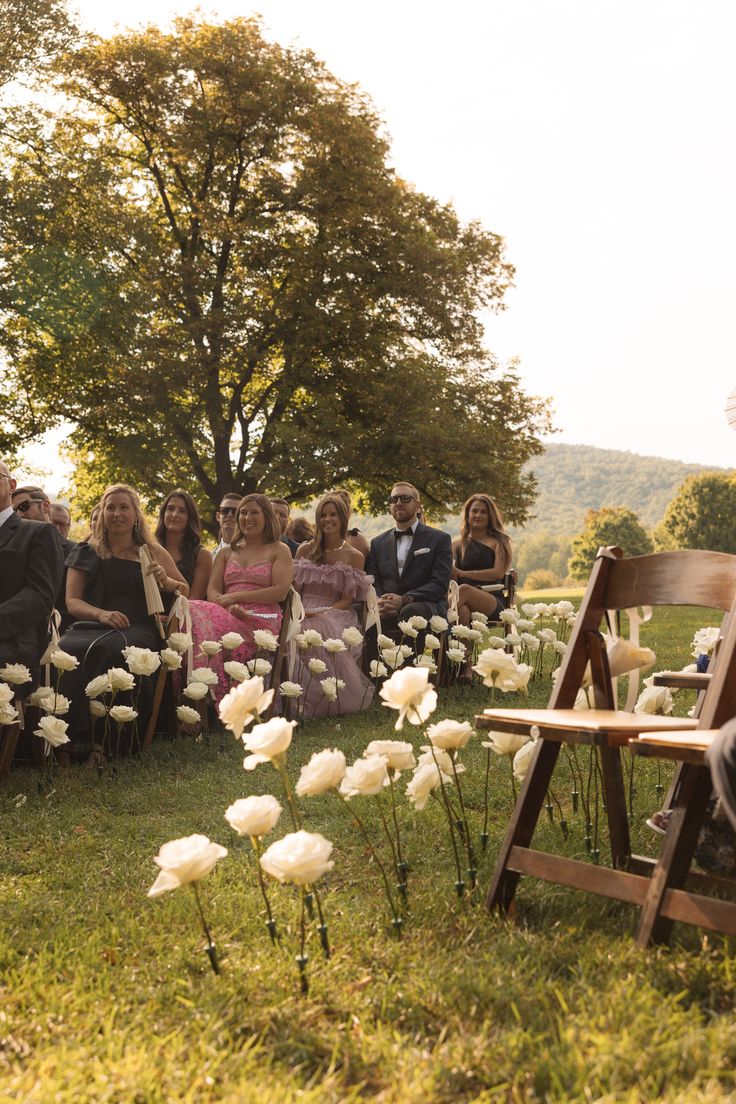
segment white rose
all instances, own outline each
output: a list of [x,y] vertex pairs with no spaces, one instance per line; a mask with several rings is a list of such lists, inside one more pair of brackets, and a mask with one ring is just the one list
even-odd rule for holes
[[429,673],[426,668],[405,668],[394,673],[382,686],[379,693],[384,700],[382,704],[399,712],[395,726],[396,730],[401,730],[405,719],[415,725],[422,724],[436,708],[437,696],[435,689],[428,684]]
[[273,689],[264,690],[263,680],[259,675],[232,688],[220,702],[219,711],[220,718],[226,728],[233,732],[236,738],[241,739],[244,728],[251,724],[271,703],[274,693]]
[[528,742],[528,737],[522,734],[509,732],[498,732],[494,731],[489,733],[489,741],[483,741],[482,746],[491,749],[496,755],[513,755]]
[[[28,704],[44,709],[44,701],[50,697],[53,701],[55,694],[53,687],[40,687],[31,694],[28,699]],[[9,703],[13,696],[13,692],[10,687],[4,684],[0,684],[0,706]]]
[[176,710],[177,717],[181,723],[189,725],[195,725],[201,723],[201,717],[197,710],[181,704]]
[[320,681],[320,685],[325,696],[331,701],[336,701],[339,691],[345,687],[345,682],[339,678],[329,677]]
[[195,681],[188,684],[183,691],[183,695],[191,700],[196,701],[202,700],[207,696],[209,689],[204,683]]
[[323,639],[319,631],[312,629],[306,629],[302,634],[306,647],[321,647],[323,644]]
[[392,740],[373,740],[367,746],[364,753],[365,757],[377,755],[385,759],[390,770],[399,771],[413,768],[416,764],[412,744],[408,742]]
[[64,721],[57,717],[48,715],[41,718],[39,724],[39,728],[33,733],[42,738],[52,747],[56,747],[61,746],[69,742],[69,738],[67,734],[68,724]]
[[182,657],[174,649],[166,648],[159,653],[161,661],[167,669],[173,670],[181,668],[182,664]]
[[266,651],[275,652],[278,650],[278,639],[270,630],[264,629],[259,629],[254,631],[253,636],[254,641],[257,647]]
[[107,709],[104,703],[94,699],[89,701],[89,710],[92,717],[96,718],[100,718],[105,716],[107,712]]
[[516,625],[517,631],[522,632],[530,632],[534,630],[535,626],[533,621],[520,618],[517,618]]
[[301,684],[286,680],[280,684],[280,692],[283,697],[292,698],[298,698],[303,692]]
[[324,641],[323,648],[330,654],[338,654],[346,650],[346,646],[342,640],[334,638],[328,638]]
[[312,658],[307,665],[309,670],[312,675],[318,675],[324,673],[327,669],[327,665],[323,660],[316,658]]
[[347,767],[340,785],[340,793],[349,798],[359,795],[363,796],[379,794],[388,781],[388,771],[386,759],[381,755],[374,754],[361,759]]
[[466,657],[466,650],[462,647],[452,647],[447,649],[446,654],[447,659],[452,663],[457,664],[463,663]]
[[443,774],[452,777],[454,773],[459,774],[465,772],[466,768],[457,759],[453,760],[448,751],[438,747],[422,745],[421,753],[417,761],[417,766],[436,765]]
[[272,667],[271,662],[261,657],[248,662],[246,665],[248,671],[251,676],[255,676],[264,677],[270,674]]
[[195,834],[190,836],[170,841],[163,845],[153,861],[162,869],[155,882],[148,891],[148,896],[155,897],[186,884],[199,880],[213,868],[219,859],[227,855],[227,849],[211,841],[205,835]]
[[437,637],[432,634],[426,634],[424,643],[425,650],[432,651],[438,649],[441,645],[441,641]]
[[0,678],[6,682],[15,685],[23,685],[31,680],[31,673],[27,666],[20,664],[8,664],[0,669]]
[[13,725],[18,719],[19,715],[17,709],[9,703],[4,702],[0,704],[0,725]]
[[160,667],[161,663],[160,656],[155,652],[149,649],[130,646],[122,650],[126,660],[126,664],[131,672],[136,675],[145,676],[152,674]]
[[407,796],[417,810],[423,811],[432,792],[439,787],[442,781],[446,784],[452,783],[450,777],[440,773],[437,766],[434,762],[423,764],[417,767],[406,787]]
[[451,631],[452,636],[457,639],[468,639],[471,632],[470,628],[468,626],[461,624],[456,624]]
[[692,655],[696,658],[703,654],[710,656],[721,635],[721,628],[709,626],[699,629],[695,634],[692,643],[693,648]]
[[506,624],[514,624],[519,620],[519,616],[516,610],[512,609],[508,609],[499,611],[499,620]]
[[103,674],[92,679],[87,685],[85,689],[86,696],[90,698],[96,698],[103,694],[110,692],[112,688],[110,681],[109,674]]
[[419,668],[426,668],[431,673],[435,673],[438,667],[430,655],[423,655],[418,657],[414,665]]
[[388,673],[388,669],[385,664],[377,660],[372,660],[370,663],[370,674],[371,678],[385,677]]
[[246,664],[234,660],[224,661],[223,668],[226,674],[235,682],[242,682],[246,680],[250,677],[250,673]]
[[135,679],[131,673],[122,668],[110,668],[107,673],[110,689],[116,691],[128,691],[133,689],[135,685]]
[[426,731],[426,735],[435,748],[450,749],[459,749],[465,747],[474,730],[469,722],[461,722],[448,719],[429,726]]
[[457,610],[449,609],[447,614],[447,618],[448,624],[455,624],[458,620],[458,614]]
[[521,691],[526,692],[528,688],[528,684],[533,671],[533,666],[525,664],[517,664],[515,668],[508,671],[502,671],[498,678],[496,685],[497,689],[507,692]]
[[280,816],[282,809],[277,799],[271,795],[254,795],[236,801],[228,807],[224,815],[230,827],[241,836],[262,837],[274,828]]
[[50,659],[51,664],[57,669],[63,671],[72,671],[78,666],[79,660],[74,656],[60,649],[58,649],[51,654]]
[[192,645],[192,639],[189,634],[182,632],[176,632],[169,635],[167,642],[169,647],[178,653],[182,654]]
[[554,643],[557,638],[557,634],[550,628],[539,629],[538,636],[540,640],[546,643]]
[[416,638],[418,635],[418,631],[411,623],[411,621],[398,621],[398,627],[401,631],[403,636],[406,636],[410,638]]
[[472,616],[472,620],[480,622],[485,625],[488,621],[488,615],[480,611],[473,611]]
[[302,830],[290,834],[275,842],[269,847],[260,859],[261,868],[281,883],[292,883],[298,885],[310,885],[333,867],[334,863],[329,857],[333,847],[332,843],[319,834]]
[[638,698],[634,707],[634,713],[641,714],[658,714],[671,715],[673,708],[673,698],[669,688],[652,686],[644,689]]
[[488,647],[499,650],[504,650],[508,642],[508,638],[494,635],[487,635],[486,640]]
[[448,623],[446,619],[439,615],[435,615],[430,618],[429,624],[434,633],[441,633],[446,631],[448,627]]
[[356,626],[350,626],[342,631],[342,639],[346,645],[353,647],[360,646],[363,642],[363,635]]
[[222,645],[219,641],[209,640],[205,640],[200,643],[200,653],[210,657],[217,655],[221,651]]
[[513,760],[513,773],[517,780],[522,781],[525,777],[527,772],[538,741],[529,740],[515,753]]
[[244,638],[238,633],[233,631],[227,633],[222,636],[221,641],[222,646],[227,650],[231,651],[241,646],[244,642]]
[[192,670],[190,677],[190,683],[201,683],[208,687],[216,686],[218,682],[218,676],[215,671],[207,667],[199,667]]
[[133,722],[139,714],[131,707],[126,705],[116,705],[110,708],[109,713],[111,719],[120,724]]
[[251,731],[243,736],[244,747],[252,753],[244,759],[244,769],[251,771],[261,763],[268,762],[284,753],[292,742],[293,729],[297,722],[287,720],[282,717],[274,717],[268,722],[256,725]]
[[502,674],[510,674],[518,668],[513,655],[497,649],[490,648],[481,652],[476,663],[472,668],[483,680],[484,685],[493,686]]
[[68,712],[71,704],[69,699],[61,694],[53,693],[47,696],[42,700],[41,707],[45,712],[57,715],[62,715]]
[[[467,639],[475,643],[481,640],[484,634],[479,630],[471,627],[467,629],[466,635],[466,639]],[[501,639],[496,637],[492,639]],[[500,645],[503,646],[503,641]]]
[[425,630],[428,625],[428,621],[420,615],[415,614],[409,618],[410,624],[416,629],[420,631]]
[[553,650],[559,654],[559,655],[564,656],[568,649],[568,644],[560,640],[556,640],[553,645]]
[[515,632],[512,631],[507,634],[504,639],[506,645],[513,647],[519,647],[522,643],[521,637]]
[[383,634],[378,634],[377,639],[377,643],[379,650],[386,648],[391,648],[395,647],[395,641],[391,638]]
[[315,796],[336,788],[341,782],[346,770],[346,762],[344,753],[337,749],[326,749],[320,752],[314,753],[308,763],[303,766],[296,787],[297,794],[302,797]]

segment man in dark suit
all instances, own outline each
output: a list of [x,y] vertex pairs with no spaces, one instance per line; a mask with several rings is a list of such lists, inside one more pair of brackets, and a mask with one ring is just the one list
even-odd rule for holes
[[365,566],[366,573],[373,576],[384,631],[389,635],[399,622],[418,614],[427,619],[436,614],[443,615],[447,612],[447,595],[452,565],[452,553],[450,535],[426,525],[417,517],[421,507],[418,490],[410,483],[400,482],[393,486],[389,498],[389,507],[396,524],[395,529],[389,530],[372,541]]
[[281,534],[281,541],[286,544],[290,551],[293,559],[299,546],[297,542],[287,535],[286,531],[289,523],[290,509],[289,503],[285,499],[277,498],[269,500],[276,514],[280,524]]
[[23,663],[32,668],[37,665],[47,645],[49,617],[61,582],[63,563],[61,541],[58,532],[50,523],[25,520],[13,510],[12,497],[17,485],[5,463],[0,460],[0,664]]

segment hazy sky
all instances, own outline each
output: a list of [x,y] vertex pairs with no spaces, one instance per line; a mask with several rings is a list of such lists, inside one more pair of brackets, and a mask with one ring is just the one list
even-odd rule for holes
[[[426,0],[265,0],[259,5],[225,0],[203,7],[208,14],[230,17],[260,12],[271,38],[313,49],[339,77],[357,82],[372,96],[391,136],[396,170],[419,187],[504,236],[517,279],[504,314],[489,316],[488,347],[502,358],[519,357],[526,390],[552,398],[560,439],[716,465],[736,466],[736,435],[725,422],[725,398],[736,385],[735,271],[736,261],[736,67],[733,63],[736,7],[731,0],[459,0],[449,4]],[[126,0],[125,5],[85,0],[78,4],[85,25],[102,33],[191,10],[185,0]]]

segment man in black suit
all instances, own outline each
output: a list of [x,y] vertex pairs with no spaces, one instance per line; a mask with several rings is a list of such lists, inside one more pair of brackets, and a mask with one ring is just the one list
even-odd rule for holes
[[372,541],[365,567],[366,573],[373,576],[384,631],[389,635],[398,622],[418,614],[427,619],[436,614],[443,615],[447,612],[447,595],[452,565],[452,553],[450,535],[426,525],[417,517],[421,507],[418,490],[410,483],[400,482],[393,486],[389,498],[389,507],[397,527],[384,533]]
[[61,541],[58,532],[50,523],[23,520],[13,509],[12,497],[17,485],[5,463],[0,460],[0,664],[23,663],[32,668],[37,665],[47,645],[49,617],[61,582],[63,563]]

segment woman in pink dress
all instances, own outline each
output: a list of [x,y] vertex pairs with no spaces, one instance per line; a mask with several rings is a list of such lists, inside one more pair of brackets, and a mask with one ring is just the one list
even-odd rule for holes
[[[358,613],[354,605],[365,601],[373,580],[363,570],[364,557],[346,541],[350,510],[341,496],[334,494],[323,497],[316,507],[315,537],[298,548],[294,563],[294,584],[301,597],[306,612],[302,628],[318,630],[323,639],[341,639],[347,628],[358,628]],[[362,672],[359,665],[363,645],[353,645],[334,655],[319,647],[299,652],[297,676],[305,690],[304,711],[306,716],[356,712],[370,704],[374,693],[373,685]],[[345,683],[334,704],[322,690],[321,679],[335,676]],[[328,667],[322,674],[311,675],[307,665],[311,659],[321,659]]]
[[[207,593],[208,601],[194,601],[190,602],[195,667],[209,666],[219,674],[214,696],[218,703],[230,687],[230,682],[222,665],[230,659],[245,663],[255,656],[257,649],[253,636],[255,630],[266,629],[278,636],[282,618],[280,604],[286,597],[293,578],[293,562],[288,547],[281,542],[279,522],[268,499],[259,493],[245,496],[238,505],[236,530],[232,543],[215,557]],[[214,657],[200,655],[202,640],[218,641],[228,632],[238,632],[244,639],[244,643],[234,650],[224,650]]]

